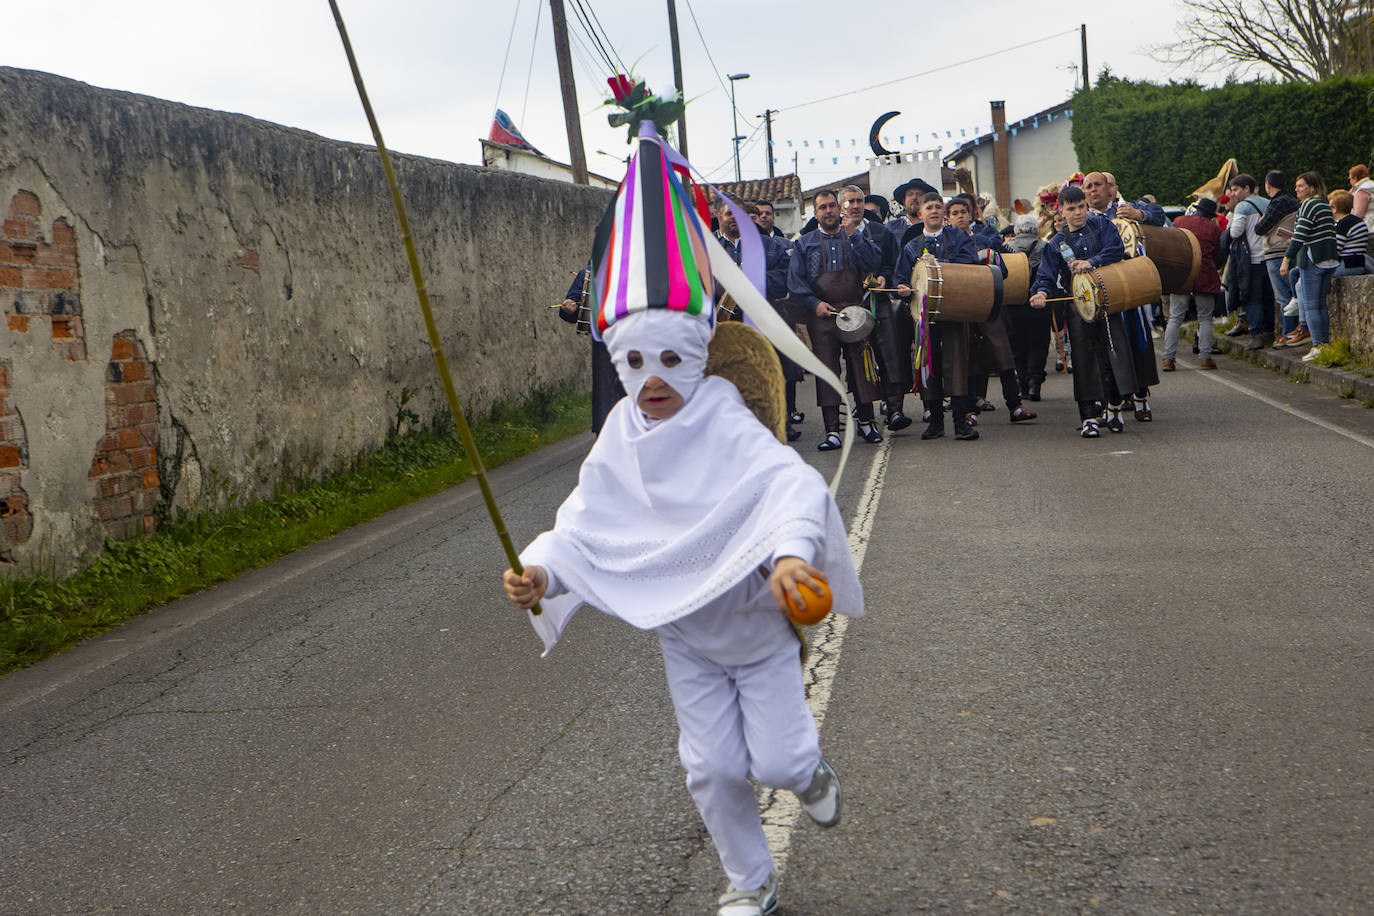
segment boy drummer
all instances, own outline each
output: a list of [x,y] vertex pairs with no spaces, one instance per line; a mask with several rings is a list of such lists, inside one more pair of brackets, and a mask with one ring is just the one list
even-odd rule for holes
[[[1072,295],[1072,276],[1118,262],[1124,258],[1124,249],[1118,230],[1106,217],[1089,212],[1086,196],[1081,188],[1069,185],[1059,192],[1060,211],[1066,220],[1065,228],[1055,235],[1044,249],[1029,303],[1032,308],[1045,308],[1051,290],[1059,297]],[[1084,438],[1097,438],[1104,394],[1102,366],[1109,350],[1106,321],[1086,322],[1075,308],[1067,308],[1066,313],[1074,360],[1074,389],[1080,412],[1079,434]],[[1117,404],[1113,416],[1118,424],[1121,405]]]

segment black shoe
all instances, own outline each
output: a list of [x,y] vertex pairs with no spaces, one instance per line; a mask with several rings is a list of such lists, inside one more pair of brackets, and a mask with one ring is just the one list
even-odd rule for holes
[[831,432],[816,446],[819,451],[835,450],[841,448],[842,442],[839,432]]
[[1041,390],[1042,380],[1037,377],[1029,379],[1025,398],[1034,402],[1039,402],[1041,399]]
[[943,437],[945,433],[943,418],[939,417],[931,420],[921,435],[920,439],[925,440]]
[[794,411],[790,417],[790,422],[794,424],[799,424],[804,422],[804,413],[800,411]]
[[1224,332],[1224,335],[1233,338],[1242,336],[1249,333],[1247,324],[1243,321],[1238,321],[1235,326]]
[[886,421],[886,425],[889,430],[896,431],[909,427],[913,421],[900,410],[896,410],[888,413]]
[[1105,424],[1110,431],[1114,433],[1121,433],[1124,429],[1124,424],[1121,418],[1119,409],[1108,409],[1106,417]]
[[786,438],[788,442],[794,442],[800,439],[802,435],[801,431],[793,427],[789,424],[786,430]]
[[979,431],[969,423],[967,417],[956,414],[954,423],[955,435],[954,437],[959,440],[969,441],[979,439]]
[[876,423],[872,420],[858,420],[856,430],[857,434],[867,442],[872,443],[880,443],[883,437],[876,427]]

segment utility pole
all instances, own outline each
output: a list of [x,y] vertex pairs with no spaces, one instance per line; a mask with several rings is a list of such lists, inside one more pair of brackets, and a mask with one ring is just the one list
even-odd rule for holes
[[1080,24],[1083,85],[1085,89],[1091,88],[1091,76],[1088,67],[1088,49],[1086,31],[1086,24]]
[[761,116],[765,122],[766,148],[768,175],[769,179],[775,177],[775,172],[773,152],[773,143],[771,127],[771,115],[779,112],[776,110],[766,109]]
[[573,178],[575,184],[588,185],[589,180],[576,97],[575,82],[570,57],[566,17],[563,0],[549,0],[563,104]]
[[[667,6],[675,87],[685,100],[683,82],[679,37],[675,5],[675,0],[667,0]],[[688,156],[686,119],[684,110],[677,123],[678,127],[677,136],[679,150],[684,157]]]
[[737,81],[750,78],[748,73],[726,74],[730,83],[732,114],[732,123],[734,131],[733,143],[734,153],[735,179],[736,183],[741,182],[741,171],[739,157],[739,145],[742,138],[738,133],[737,112],[737,106],[735,98],[735,85]]

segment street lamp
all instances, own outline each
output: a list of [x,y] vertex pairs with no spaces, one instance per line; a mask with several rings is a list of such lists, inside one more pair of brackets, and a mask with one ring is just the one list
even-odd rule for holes
[[728,74],[727,77],[730,81],[732,113],[732,122],[735,135],[733,139],[734,153],[735,179],[737,183],[741,181],[741,174],[739,156],[739,142],[741,138],[738,136],[737,109],[735,102],[735,82],[741,80],[748,79],[750,74],[746,73]]

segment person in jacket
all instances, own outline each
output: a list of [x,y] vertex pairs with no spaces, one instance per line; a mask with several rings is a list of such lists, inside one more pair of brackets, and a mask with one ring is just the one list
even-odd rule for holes
[[1294,344],[1304,343],[1311,338],[1304,324],[1300,328],[1293,275],[1285,276],[1280,273],[1279,268],[1296,220],[1299,201],[1287,188],[1286,174],[1279,170],[1272,170],[1265,175],[1265,188],[1269,201],[1263,216],[1254,228],[1263,241],[1264,262],[1277,308],[1281,315],[1281,323],[1275,328],[1278,336],[1273,345],[1274,349],[1282,349]]
[[1296,266],[1300,269],[1302,277],[1299,295],[1301,314],[1311,334],[1312,347],[1302,358],[1305,363],[1315,360],[1329,341],[1329,316],[1326,300],[1333,274],[1339,263],[1335,224],[1331,209],[1326,200],[1326,189],[1321,174],[1309,170],[1298,177],[1295,187],[1300,206],[1292,238],[1279,269],[1286,275]]
[[[1174,221],[1174,227],[1191,232],[1198,240],[1201,251],[1201,265],[1192,292],[1199,323],[1197,341],[1200,352],[1199,369],[1214,370],[1218,366],[1211,356],[1214,316],[1217,297],[1220,292],[1220,281],[1216,265],[1216,255],[1222,232],[1215,219],[1216,203],[1208,198],[1202,198],[1186,213]],[[1176,357],[1181,326],[1188,307],[1189,294],[1172,293],[1170,297],[1169,318],[1165,333],[1162,365],[1163,371],[1173,371],[1176,367]]]
[[1256,351],[1273,343],[1273,296],[1264,262],[1263,243],[1256,229],[1270,201],[1258,192],[1258,184],[1252,176],[1242,173],[1232,179],[1228,188],[1233,215],[1228,230],[1231,247],[1231,271],[1232,285],[1244,310],[1250,338],[1244,350]]

